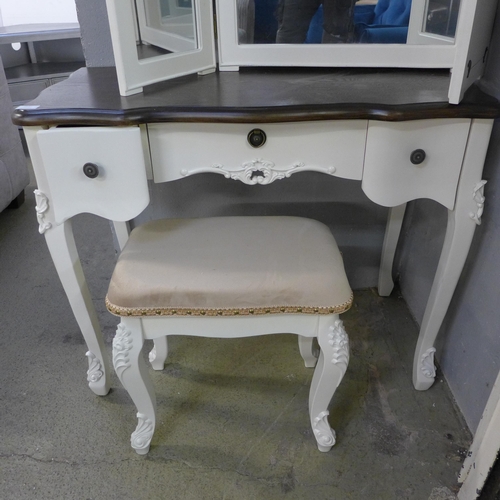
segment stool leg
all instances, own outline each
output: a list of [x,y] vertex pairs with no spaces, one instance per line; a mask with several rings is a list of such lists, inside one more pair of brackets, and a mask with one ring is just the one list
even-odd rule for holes
[[153,369],[160,371],[164,369],[165,362],[168,354],[168,345],[167,336],[154,339],[154,345],[153,349],[149,352],[149,360]]
[[304,361],[306,367],[312,367],[316,366],[318,355],[319,353],[317,349],[314,344],[314,337],[306,337],[299,335],[298,338],[298,342],[300,354]]
[[137,408],[138,425],[131,436],[131,444],[138,454],[146,454],[149,450],[155,426],[156,400],[154,390],[146,364],[141,353],[144,342],[140,318],[123,318],[118,326],[116,335],[113,341],[113,365],[118,376]]
[[309,399],[309,408],[311,424],[320,452],[328,452],[335,443],[335,433],[328,423],[328,406],[336,389],[344,376],[349,360],[349,348],[348,337],[341,321],[337,315],[320,317],[318,333],[318,341],[320,348],[320,353],[317,365],[312,380]]

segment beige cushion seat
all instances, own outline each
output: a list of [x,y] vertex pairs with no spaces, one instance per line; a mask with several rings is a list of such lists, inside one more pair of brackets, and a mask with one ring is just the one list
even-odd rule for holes
[[134,229],[119,258],[110,283],[106,304],[111,313],[122,316],[193,315],[221,316],[285,313],[320,314],[339,314],[350,308],[352,301],[352,293],[345,274],[342,258],[334,238],[326,226],[314,220],[296,217],[221,217],[215,218],[152,221]]

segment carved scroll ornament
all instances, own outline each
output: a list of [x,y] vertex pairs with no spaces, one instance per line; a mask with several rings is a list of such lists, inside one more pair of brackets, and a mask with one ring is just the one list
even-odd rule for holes
[[136,429],[131,436],[131,444],[132,448],[140,450],[148,447],[149,446],[153,435],[154,429],[152,421],[146,415],[141,413],[137,413],[138,423]]
[[328,167],[307,166],[301,162],[294,163],[291,167],[278,169],[273,162],[262,159],[255,159],[242,164],[242,168],[234,170],[229,170],[220,164],[215,164],[209,167],[190,170],[185,169],[181,170],[181,176],[188,176],[200,173],[216,173],[224,175],[228,179],[238,180],[249,185],[266,185],[278,180],[290,177],[294,173],[306,171],[314,171],[327,174],[332,175],[336,172],[336,168],[332,166]]
[[434,379],[436,375],[436,371],[434,363],[434,356],[436,349],[432,347],[432,348],[427,349],[421,357],[421,364],[420,368],[425,377]]
[[320,446],[329,447],[333,446],[335,444],[336,440],[335,432],[331,428],[328,422],[329,411],[323,411],[314,419],[313,424],[313,431],[317,441]]
[[349,341],[348,336],[343,326],[343,321],[338,318],[330,328],[330,332],[328,335],[328,341],[331,346],[333,351],[332,362],[341,369],[343,377],[347,368],[349,361]]
[[477,206],[476,212],[471,212],[469,215],[471,219],[475,221],[477,225],[481,225],[481,219],[484,209],[485,198],[484,193],[484,186],[487,182],[485,179],[475,185],[472,195],[473,199]]
[[45,220],[45,215],[49,208],[49,201],[47,196],[40,190],[36,189],[34,192],[36,201],[36,206],[35,208],[39,225],[39,233],[42,234],[47,230],[51,228],[53,225]]
[[113,340],[113,364],[118,377],[121,377],[124,371],[130,366],[129,351],[131,350],[132,346],[131,332],[126,327],[123,323],[119,323],[116,334]]
[[89,368],[87,372],[87,381],[91,383],[96,383],[101,379],[104,374],[100,360],[89,350],[86,354],[89,360]]

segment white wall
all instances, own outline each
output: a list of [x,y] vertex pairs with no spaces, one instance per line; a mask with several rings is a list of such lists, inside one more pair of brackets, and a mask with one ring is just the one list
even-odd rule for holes
[[75,0],[0,0],[0,26],[7,26],[23,24],[54,23],[73,23],[78,22],[76,11]]

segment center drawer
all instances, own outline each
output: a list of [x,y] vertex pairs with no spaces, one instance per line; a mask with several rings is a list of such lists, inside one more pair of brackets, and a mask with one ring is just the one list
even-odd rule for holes
[[152,124],[148,126],[154,181],[158,183],[177,179],[198,173],[211,172],[221,174],[248,184],[266,184],[302,171],[316,171],[348,179],[361,180],[367,127],[367,120],[334,121],[258,124],[207,124],[185,123]]

